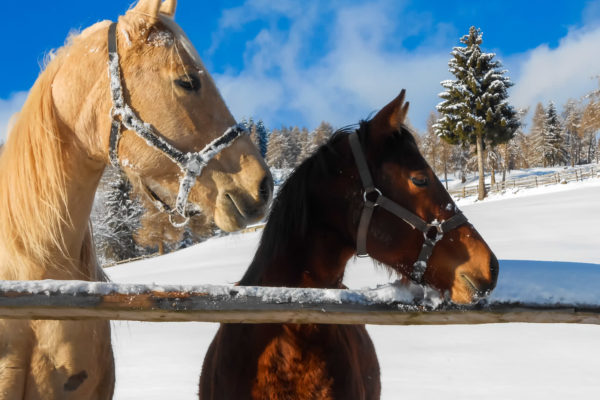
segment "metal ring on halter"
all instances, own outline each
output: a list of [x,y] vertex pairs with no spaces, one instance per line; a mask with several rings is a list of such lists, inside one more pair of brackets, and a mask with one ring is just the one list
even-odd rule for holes
[[442,223],[437,222],[435,223],[431,223],[427,224],[427,231],[423,233],[427,234],[431,229],[431,228],[435,228],[439,234],[444,234]]
[[169,221],[173,227],[177,228],[181,228],[185,226],[189,222],[190,218],[189,216],[185,216],[183,221],[181,222],[176,222],[174,219],[174,215],[179,215],[180,214],[171,212],[167,215],[169,216]]
[[[365,203],[366,204],[370,204],[373,206],[377,206],[377,200],[382,196],[382,192],[378,189],[376,188],[372,188],[363,192],[363,199]],[[371,193],[376,193],[378,198],[374,200],[376,201],[372,201],[368,199],[368,195],[373,194]]]

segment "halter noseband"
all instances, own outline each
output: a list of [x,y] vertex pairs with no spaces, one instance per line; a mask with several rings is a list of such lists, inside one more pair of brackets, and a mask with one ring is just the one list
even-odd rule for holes
[[[403,220],[413,228],[422,232],[424,236],[424,242],[410,277],[413,281],[422,284],[424,275],[427,268],[427,262],[430,257],[437,242],[441,240],[444,234],[468,222],[467,218],[459,211],[449,219],[441,222],[435,221],[429,223],[392,200],[384,196],[380,190],[375,187],[357,132],[352,132],[349,136],[349,141],[351,148],[364,190],[363,196],[364,205],[360,219],[357,234],[357,257],[364,257],[369,256],[367,249],[367,238],[372,215],[377,206],[381,207]],[[435,239],[430,237],[430,233],[435,233]]]
[[[160,151],[164,154],[181,169],[182,175],[174,211],[155,194],[150,191],[153,202],[160,211],[167,212],[171,223],[176,227],[182,227],[189,221],[190,215],[186,211],[189,194],[196,181],[197,177],[201,175],[203,169],[213,157],[229,146],[238,138],[247,132],[246,128],[238,124],[227,129],[224,134],[211,142],[198,152],[184,152],[171,145],[162,137],[156,133],[151,125],[142,121],[125,101],[123,94],[123,89],[120,70],[116,31],[117,23],[110,24],[108,32],[108,47],[110,88],[112,101],[111,117],[112,121],[109,143],[109,157],[112,165],[119,168],[118,147],[121,136],[121,128],[123,127],[134,132],[145,141],[147,145]],[[184,218],[183,222],[177,223],[172,218],[176,214]]]

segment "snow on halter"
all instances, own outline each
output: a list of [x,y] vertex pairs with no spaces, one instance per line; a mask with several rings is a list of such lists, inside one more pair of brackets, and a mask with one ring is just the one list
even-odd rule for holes
[[[109,60],[108,64],[112,102],[111,117],[112,121],[109,145],[109,157],[112,165],[119,168],[118,147],[121,135],[121,127],[131,130],[146,141],[147,145],[162,152],[181,169],[182,173],[179,190],[174,211],[152,192],[153,202],[159,210],[168,213],[171,224],[178,228],[186,225],[190,217],[186,210],[189,194],[196,181],[209,161],[220,152],[229,146],[238,138],[247,132],[246,128],[238,124],[227,129],[224,134],[211,142],[198,152],[184,152],[174,147],[156,133],[151,125],[142,121],[125,101],[123,94],[118,52],[116,31],[117,23],[115,22],[109,27],[108,36],[108,52]],[[184,218],[183,222],[174,222],[173,217],[176,213]]]

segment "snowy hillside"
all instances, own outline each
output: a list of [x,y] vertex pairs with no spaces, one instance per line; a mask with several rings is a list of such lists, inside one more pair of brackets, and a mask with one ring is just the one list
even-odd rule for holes
[[[542,325],[511,324],[507,325],[451,326],[368,327],[377,349],[382,371],[383,399],[564,399],[590,399],[600,395],[600,327],[584,325]],[[459,205],[490,245],[500,260],[501,268],[497,296],[516,290],[527,293],[529,283],[551,284],[561,288],[570,285],[581,288],[581,295],[597,297],[600,285],[600,179],[507,194],[490,201],[475,203],[465,200]],[[196,399],[198,378],[204,354],[217,328],[216,324],[196,323],[150,323],[114,322],[113,334],[117,371],[116,400]],[[188,249],[161,257],[123,265],[106,270],[115,282],[210,284],[234,283],[241,277],[257,246],[260,233],[249,233],[214,239]],[[390,281],[386,272],[375,269],[369,260],[356,260],[349,266],[345,283],[353,289]],[[576,279],[586,272],[594,272],[585,276],[599,277],[582,283]]]

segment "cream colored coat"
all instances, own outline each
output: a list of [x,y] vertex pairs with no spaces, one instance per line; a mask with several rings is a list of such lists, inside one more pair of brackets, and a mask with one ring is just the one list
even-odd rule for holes
[[[35,83],[23,108],[16,118],[10,135],[0,155],[0,280],[63,279],[103,280],[104,276],[96,262],[88,220],[96,188],[108,159],[111,102],[107,69],[107,32],[110,22],[101,22],[71,38],[66,46],[59,50]],[[176,1],[141,0],[118,21],[118,43],[126,99],[139,116],[177,148],[187,151],[198,151],[235,122],[208,73],[181,30],[172,20]],[[0,399],[111,399],[115,378],[109,321],[31,321],[0,320]],[[270,195],[265,196],[265,182],[271,183],[269,172],[250,140],[243,137],[209,163],[189,195],[191,200],[226,231],[238,230],[264,214]],[[124,132],[118,150],[125,172],[140,188],[150,188],[169,204],[174,204],[179,184],[179,168],[131,132]],[[198,91],[190,92],[176,85],[177,79],[192,74],[197,75],[202,85]]]

